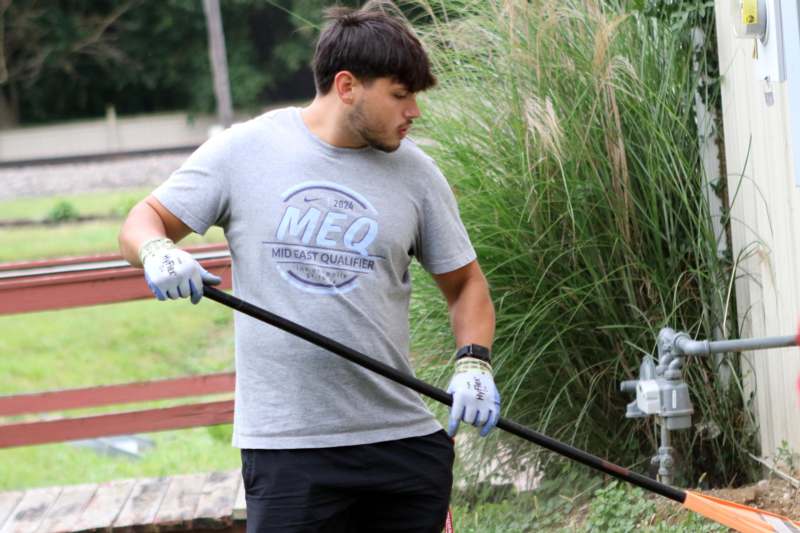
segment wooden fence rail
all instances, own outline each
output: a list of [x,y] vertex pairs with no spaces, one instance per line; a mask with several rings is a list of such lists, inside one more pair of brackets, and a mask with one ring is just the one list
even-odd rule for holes
[[233,400],[190,404],[174,407],[64,419],[12,424],[0,425],[0,448],[41,444],[116,435],[169,430],[229,423],[233,417]]
[[[141,269],[132,268],[118,255],[98,255],[98,256],[20,263],[0,264],[0,315],[60,309],[152,298],[152,294],[146,284]],[[222,288],[231,288],[230,268],[231,260],[225,244],[214,244],[187,248],[207,270],[223,278]]]
[[56,391],[22,394],[10,396],[0,396],[0,416],[11,416],[23,414],[48,412],[147,401],[233,392],[235,376],[232,372],[151,381]]

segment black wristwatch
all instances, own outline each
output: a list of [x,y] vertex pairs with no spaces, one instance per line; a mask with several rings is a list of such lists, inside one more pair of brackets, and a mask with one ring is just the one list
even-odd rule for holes
[[465,357],[469,357],[481,360],[487,363],[491,364],[491,350],[484,346],[477,344],[468,344],[458,349],[456,353],[456,361]]

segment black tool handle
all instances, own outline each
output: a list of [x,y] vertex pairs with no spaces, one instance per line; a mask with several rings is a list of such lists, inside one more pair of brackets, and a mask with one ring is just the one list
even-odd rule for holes
[[[336,341],[213,287],[206,285],[204,289],[204,296],[208,298],[301,338],[428,397],[448,406],[452,405],[452,398],[450,394],[415,377],[408,375]],[[683,504],[686,497],[685,492],[642,475],[537,432],[510,420],[500,418],[497,427],[517,436],[612,476],[661,495]]]

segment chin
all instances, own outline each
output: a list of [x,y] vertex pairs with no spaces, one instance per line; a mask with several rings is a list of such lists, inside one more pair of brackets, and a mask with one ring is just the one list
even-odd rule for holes
[[396,151],[401,145],[401,141],[397,141],[396,143],[390,144],[382,142],[373,141],[368,144],[373,148],[386,153],[391,153]]

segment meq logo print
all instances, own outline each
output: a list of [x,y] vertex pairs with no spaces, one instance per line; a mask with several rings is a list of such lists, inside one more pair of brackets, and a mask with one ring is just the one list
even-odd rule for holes
[[284,210],[273,241],[263,241],[271,250],[270,257],[283,278],[294,286],[308,292],[319,294],[340,294],[355,289],[361,276],[375,275],[375,262],[386,258],[370,254],[369,248],[378,235],[377,210],[360,194],[339,184],[325,181],[307,181],[290,188],[282,194]]

